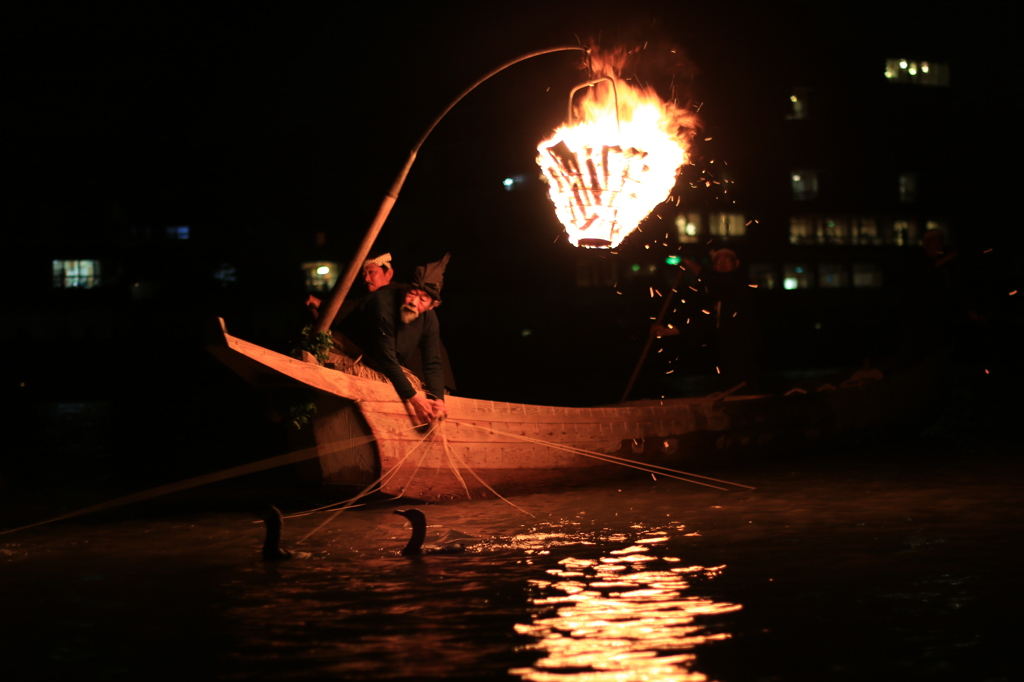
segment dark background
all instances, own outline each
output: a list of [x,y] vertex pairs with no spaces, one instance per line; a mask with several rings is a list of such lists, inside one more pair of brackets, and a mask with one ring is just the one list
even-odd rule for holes
[[[644,45],[649,58],[637,77],[688,106],[699,106],[703,129],[678,189],[684,208],[707,209],[732,203],[757,222],[739,244],[741,260],[785,257],[790,164],[798,157],[833,167],[831,206],[838,209],[871,208],[889,175],[912,159],[932,172],[920,200],[950,223],[956,241],[983,271],[999,275],[990,289],[1005,298],[1020,263],[1015,193],[1020,107],[1008,17],[999,2],[965,5],[867,2],[541,3],[356,6],[309,10],[247,4],[190,7],[157,4],[19,11],[9,18],[8,157],[12,172],[4,220],[8,260],[3,341],[9,359],[4,385],[16,394],[87,397],[149,391],[151,382],[182,392],[229,379],[204,350],[204,320],[218,314],[237,335],[285,351],[305,322],[299,261],[321,258],[343,262],[356,246],[413,145],[448,102],[483,73],[530,50],[597,40],[603,46]],[[462,395],[529,402],[591,404],[618,400],[659,303],[647,295],[649,284],[664,285],[672,273],[620,282],[618,290],[577,286],[576,267],[582,256],[563,239],[534,167],[535,144],[564,118],[567,90],[584,79],[575,52],[529,59],[483,84],[445,118],[426,142],[379,241],[402,269],[451,251],[441,321]],[[776,292],[766,303],[771,370],[853,365],[884,350],[899,324],[899,275],[911,252],[878,249],[865,256],[886,266],[890,288],[876,292]],[[879,75],[886,56],[916,55],[950,64],[953,87],[912,94],[905,107]],[[111,263],[102,291],[54,291],[50,284],[50,258],[97,257]],[[661,262],[660,247],[645,250],[671,228],[671,216],[658,212],[612,258],[620,274],[633,262]],[[816,84],[823,123],[798,136],[783,128],[790,86]],[[715,172],[728,162],[732,195],[688,185],[700,172]],[[188,242],[160,243],[139,236],[172,225],[190,225]],[[211,275],[224,262],[236,267],[237,282],[221,287]],[[138,281],[156,292],[141,301],[129,294]],[[501,181],[516,174],[526,181],[509,193]],[[694,376],[708,371],[708,362],[694,360],[687,368]],[[706,258],[705,245],[694,245],[683,254]]]

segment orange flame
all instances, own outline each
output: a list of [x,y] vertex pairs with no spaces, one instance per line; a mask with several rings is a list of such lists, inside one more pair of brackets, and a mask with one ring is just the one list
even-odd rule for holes
[[688,162],[688,145],[695,123],[692,115],[661,99],[652,88],[637,86],[619,78],[624,52],[614,57],[592,55],[592,67],[597,78],[584,86],[586,90],[574,107],[571,119],[538,145],[538,163],[549,186],[549,196],[572,244],[585,247],[615,248],[657,205],[668,199],[680,168]]

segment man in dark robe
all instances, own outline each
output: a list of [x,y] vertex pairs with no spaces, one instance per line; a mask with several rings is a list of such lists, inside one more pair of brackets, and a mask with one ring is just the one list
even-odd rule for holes
[[[440,346],[439,323],[433,309],[439,304],[444,269],[449,257],[447,253],[441,261],[416,268],[412,283],[406,287],[393,286],[381,288],[367,296],[349,319],[357,318],[357,324],[347,325],[345,331],[366,354],[369,364],[386,376],[414,415],[425,422],[437,421],[446,415],[444,400],[444,374]],[[427,396],[418,394],[405,375],[403,369],[417,353],[421,354]]]

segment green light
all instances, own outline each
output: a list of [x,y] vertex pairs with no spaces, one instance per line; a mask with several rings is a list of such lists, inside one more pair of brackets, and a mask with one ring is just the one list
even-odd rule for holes
[[631,267],[632,272],[639,272],[641,268],[642,267],[638,264],[632,264]]
[[669,255],[665,260],[666,264],[671,265],[677,265],[681,262],[681,258],[677,255]]

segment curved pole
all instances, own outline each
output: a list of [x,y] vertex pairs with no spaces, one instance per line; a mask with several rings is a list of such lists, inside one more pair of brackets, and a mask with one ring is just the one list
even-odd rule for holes
[[581,46],[562,46],[528,53],[500,66],[484,75],[464,91],[437,116],[413,148],[408,159],[382,203],[371,225],[349,265],[343,277],[337,281],[326,304],[320,311],[313,333],[324,332],[329,329],[336,316],[392,208],[420,149],[432,131],[450,110],[478,86],[503,70],[527,59],[556,52],[574,50],[589,52],[589,48]]

